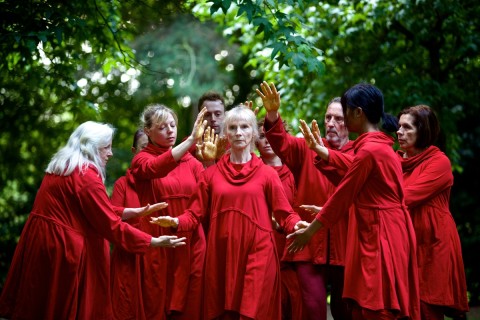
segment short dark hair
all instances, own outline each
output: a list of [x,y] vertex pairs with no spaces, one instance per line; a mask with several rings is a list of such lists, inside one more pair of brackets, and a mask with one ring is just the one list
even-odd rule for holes
[[217,100],[221,101],[224,106],[225,106],[225,104],[224,97],[219,93],[215,91],[208,91],[204,93],[199,99],[197,107],[199,112],[200,112],[203,106],[203,103],[206,101],[217,101]]
[[132,147],[137,148],[138,140],[145,134],[144,130],[140,128],[141,129],[137,129],[135,133],[133,138],[133,142]]
[[417,130],[417,137],[415,145],[416,148],[427,148],[435,143],[439,135],[440,131],[440,127],[438,119],[435,113],[429,106],[425,105],[417,105],[408,107],[399,112],[397,118],[400,119],[401,115],[410,114],[413,118],[413,124]]

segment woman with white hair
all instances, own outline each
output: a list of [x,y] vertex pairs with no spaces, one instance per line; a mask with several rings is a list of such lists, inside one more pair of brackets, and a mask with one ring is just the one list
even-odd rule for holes
[[[54,155],[46,169],[46,173],[36,197],[33,208],[28,218],[19,240],[0,300],[0,317],[11,319],[113,319],[109,288],[109,241],[131,252],[144,253],[150,247],[177,247],[185,244],[184,239],[173,236],[153,237],[121,221],[115,210],[124,209],[112,207],[104,185],[106,163],[113,154],[111,148],[114,130],[110,125],[87,121],[79,126],[71,135],[67,144]],[[138,210],[148,211],[157,206],[147,206]]]
[[256,116],[250,108],[243,106],[237,106],[226,113],[223,130],[231,149],[215,164],[206,169],[186,210],[178,217],[163,216],[151,219],[153,223],[166,227],[173,227],[178,232],[195,229],[207,215],[209,222],[204,280],[204,319],[281,319],[280,306],[280,279],[279,256],[276,250],[274,235],[271,220],[271,211],[279,224],[286,230],[293,230],[300,219],[296,213],[292,210],[279,177],[274,169],[266,165],[253,153],[258,132]]

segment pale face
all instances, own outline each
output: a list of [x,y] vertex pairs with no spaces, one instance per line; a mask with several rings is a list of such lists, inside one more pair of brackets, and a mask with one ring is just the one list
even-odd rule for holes
[[132,153],[135,154],[136,154],[146,147],[148,143],[148,137],[146,134],[142,134],[138,139],[135,147],[132,147]]
[[270,145],[267,139],[266,138],[264,131],[263,126],[259,128],[259,136],[256,143],[257,143],[257,147],[259,151],[261,157],[265,159],[273,157],[277,156],[276,155]]
[[348,130],[346,127],[342,107],[340,103],[334,102],[328,106],[325,116],[324,122],[325,128],[325,138],[334,149],[339,149],[348,142]]
[[101,161],[102,168],[106,166],[108,161],[113,155],[112,149],[112,145],[110,142],[110,144],[104,147],[102,147],[98,149]]
[[227,139],[230,144],[232,149],[239,150],[249,148],[253,138],[253,129],[247,121],[243,120],[235,120],[230,122],[227,128]]
[[225,114],[225,110],[224,106],[220,100],[214,101],[205,101],[202,106],[207,108],[207,112],[205,113],[204,120],[207,120],[207,125],[214,129],[216,134],[220,134],[221,132]]
[[414,125],[414,117],[409,114],[404,114],[400,116],[399,123],[399,128],[396,133],[397,133],[398,142],[401,149],[408,153],[415,150],[415,145],[417,138],[417,129]]
[[154,124],[151,128],[145,128],[144,130],[152,142],[157,145],[161,147],[171,147],[175,145],[177,134],[177,128],[175,120],[171,114],[168,114],[166,121],[159,123]]

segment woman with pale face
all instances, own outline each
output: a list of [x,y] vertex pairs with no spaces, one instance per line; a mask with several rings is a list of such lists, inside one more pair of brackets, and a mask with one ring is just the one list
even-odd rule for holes
[[272,213],[279,224],[285,231],[294,230],[296,223],[301,219],[293,211],[286,195],[279,177],[273,168],[266,165],[253,152],[258,134],[256,116],[250,108],[243,106],[237,106],[226,113],[223,130],[230,146],[230,152],[225,154],[213,165],[206,169],[186,210],[178,216],[152,218],[152,222],[161,226],[176,228],[178,233],[196,229],[207,218],[209,222],[207,247],[204,276],[204,319],[281,319],[280,307],[279,257],[275,248],[271,219]]
[[449,209],[450,194],[453,183],[453,176],[450,162],[446,155],[434,145],[440,130],[439,123],[435,114],[431,108],[425,105],[417,105],[402,110],[399,114],[399,127],[397,133],[400,149],[397,153],[402,164],[405,201],[411,217],[417,240],[417,254],[420,289],[420,303],[421,319],[443,320],[445,316],[450,317],[458,316],[463,318],[468,308],[466,281],[460,241],[455,222]]
[[[196,191],[197,184],[204,169],[202,164],[187,151],[201,139],[206,123],[203,119],[206,109],[201,110],[193,126],[192,133],[176,146],[178,120],[174,111],[163,105],[157,104],[146,107],[141,116],[144,131],[148,138],[148,145],[134,156],[131,167],[140,204],[163,202],[168,205],[163,211],[154,213],[149,217],[140,217],[138,228],[152,234],[171,235],[174,231],[158,227],[150,223],[150,218],[162,215],[175,216],[184,211],[192,194]],[[167,318],[199,320],[201,316],[202,278],[206,244],[204,231],[201,224],[197,229],[181,233],[187,240],[187,245],[175,251],[158,250],[138,257],[130,274],[137,284],[131,292],[125,290],[114,299],[118,318],[141,319],[163,319]],[[135,297],[141,297],[141,303],[134,305]]]

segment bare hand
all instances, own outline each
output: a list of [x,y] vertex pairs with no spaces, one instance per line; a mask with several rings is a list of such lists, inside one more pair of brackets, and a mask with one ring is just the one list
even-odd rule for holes
[[302,205],[299,207],[305,210],[313,215],[316,215],[321,211],[322,207],[317,206],[313,205]]
[[174,228],[178,227],[178,218],[176,218],[168,216],[160,216],[158,217],[153,217],[151,218],[150,223],[160,225],[158,226],[165,227],[174,227]]
[[264,106],[266,111],[269,112],[278,112],[278,111],[280,107],[280,95],[277,91],[276,86],[272,83],[271,82],[269,86],[266,81],[263,81],[260,85],[261,90],[257,89],[256,90],[257,94],[259,95],[263,102],[263,106]]
[[320,132],[315,120],[312,123],[313,128],[313,132],[315,132],[317,136],[317,139],[314,135],[307,124],[304,120],[300,119],[300,126],[299,128],[304,137],[308,147],[311,149],[315,149],[318,146],[323,146],[323,141],[319,138],[320,134]]
[[148,204],[140,209],[139,214],[138,212],[138,217],[141,217],[146,216],[156,211],[162,210],[163,209],[167,207],[169,205],[165,202],[161,202],[152,205]]
[[294,230],[297,231],[297,230],[307,228],[310,224],[311,223],[301,220],[303,221],[298,221],[295,225]]
[[180,246],[186,245],[186,241],[185,243],[186,238],[185,237],[179,238],[176,236],[168,236],[164,236],[156,237],[152,237],[151,242],[151,246],[154,247],[172,247],[174,248]]
[[308,231],[308,227],[306,228],[300,228],[293,233],[287,235],[286,239],[294,238],[294,241],[289,245],[288,250],[289,253],[295,253],[302,250],[305,246],[310,240],[313,235],[314,234],[311,235]]

